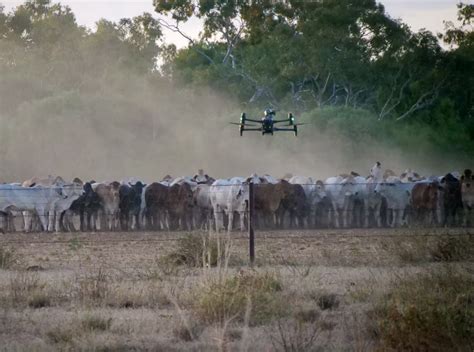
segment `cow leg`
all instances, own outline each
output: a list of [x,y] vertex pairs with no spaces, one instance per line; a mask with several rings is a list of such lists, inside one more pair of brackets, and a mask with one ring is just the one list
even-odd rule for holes
[[231,232],[233,227],[234,213],[233,211],[228,211],[228,232]]
[[24,211],[22,212],[24,227],[24,232],[28,233],[29,232],[30,232],[32,224],[33,213],[28,211]]
[[[74,212],[68,210],[65,215],[65,219],[66,231],[72,232],[76,232],[76,229],[74,223]],[[82,226],[81,224],[80,226]]]
[[374,215],[378,229],[382,227],[382,222],[381,207],[381,203],[377,205],[376,205],[374,209]]
[[245,212],[240,212],[240,229],[242,232],[246,231],[245,218]]
[[343,210],[342,209],[343,215],[343,228],[347,228],[350,223],[351,225],[352,219],[352,213],[350,210],[349,204],[345,204]]
[[53,227],[52,231],[55,232],[60,232],[61,230],[60,221],[61,223],[61,212],[55,211],[53,213],[53,223],[52,227]]
[[[44,209],[38,209],[37,212],[38,215],[42,226],[44,231],[48,231],[48,212]],[[54,216],[53,217],[54,219]]]
[[[16,232],[16,230],[14,222],[14,215],[11,211],[7,211],[5,214],[5,230],[8,232]],[[21,216],[21,213],[17,213],[20,214]]]

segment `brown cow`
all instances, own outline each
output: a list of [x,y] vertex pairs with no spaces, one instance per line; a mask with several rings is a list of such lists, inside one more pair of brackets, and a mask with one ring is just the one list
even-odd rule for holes
[[167,209],[169,217],[169,226],[172,231],[179,228],[187,230],[191,230],[192,226],[193,202],[193,193],[191,187],[188,183],[183,183],[181,184],[176,184],[168,188],[167,205]]
[[414,218],[418,223],[423,224],[434,225],[441,219],[437,219],[437,215],[438,199],[440,187],[437,181],[430,182],[416,183],[413,188],[411,194],[411,200],[414,213]]
[[119,206],[120,198],[119,194],[120,182],[114,181],[109,184],[101,183],[95,186],[95,190],[100,200],[101,204],[101,208],[99,212],[100,224],[101,224],[100,229],[105,230],[114,231],[118,229],[119,213]]
[[156,230],[164,229],[168,225],[166,224],[167,208],[168,190],[168,186],[164,185],[160,183],[155,182],[146,187],[145,193],[145,207],[146,227]]
[[282,188],[280,192],[285,195],[284,196],[281,201],[277,214],[277,221],[280,228],[284,228],[284,220],[287,213],[289,214],[289,223],[290,227],[296,226],[296,219],[298,222],[298,226],[303,228],[305,218],[307,218],[309,208],[304,190],[302,186],[298,184],[291,184],[287,181],[281,180],[277,185]]
[[277,210],[278,210],[283,199],[287,197],[290,188],[285,183],[281,182],[277,184],[266,183],[255,185],[254,203],[259,227],[263,226],[268,227],[272,227],[276,223],[275,219]]
[[470,225],[471,227],[473,222],[472,215],[474,212],[474,177],[470,169],[466,169],[463,174],[461,178],[461,188],[462,202],[464,210],[464,226]]

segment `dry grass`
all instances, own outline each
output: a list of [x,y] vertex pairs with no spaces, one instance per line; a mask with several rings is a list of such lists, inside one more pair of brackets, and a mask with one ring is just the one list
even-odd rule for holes
[[282,289],[279,279],[274,275],[270,273],[260,273],[252,271],[242,271],[237,274],[210,279],[203,285],[199,287],[193,308],[199,318],[204,322],[210,324],[218,323],[223,326],[226,322],[235,320],[240,321],[244,320],[247,304],[250,304],[250,318],[249,323],[252,325],[264,323],[283,313],[284,308],[279,294]]
[[474,346],[474,279],[472,272],[462,273],[448,268],[435,272],[425,273],[409,278],[398,278],[392,283],[393,288],[383,302],[378,305],[371,317],[377,319],[379,324],[381,345],[383,349],[388,349],[418,351],[426,350],[441,351],[454,351],[471,350]]
[[[0,338],[4,351],[42,350],[147,351],[153,350],[186,351],[258,351],[267,350],[288,351],[353,350],[357,351],[384,350],[439,350],[460,350],[472,348],[472,313],[473,243],[470,236],[448,237],[443,228],[438,236],[392,238],[373,230],[373,236],[350,237],[328,232],[313,239],[299,238],[297,232],[278,239],[266,239],[259,233],[256,241],[257,265],[253,270],[246,266],[248,251],[246,239],[210,234],[175,234],[181,241],[155,242],[156,234],[88,234],[85,242],[80,235],[41,234],[41,239],[62,241],[57,244],[28,244],[34,236],[4,235],[6,240],[15,240],[18,244],[7,248],[14,254],[15,262],[0,272]],[[19,260],[24,268],[44,268],[36,271],[20,270]]]
[[18,259],[15,250],[6,246],[0,246],[0,269],[9,269],[13,267],[16,263]]

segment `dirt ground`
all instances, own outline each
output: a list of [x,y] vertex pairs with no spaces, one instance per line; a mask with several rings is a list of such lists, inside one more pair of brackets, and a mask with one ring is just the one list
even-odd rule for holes
[[[448,229],[431,229],[381,229],[277,231],[256,233],[256,261],[252,269],[248,264],[248,239],[245,233],[233,233],[219,237],[219,252],[225,252],[226,261],[215,266],[191,267],[166,261],[179,247],[179,240],[188,238],[188,233],[131,233],[25,234],[21,233],[0,235],[0,247],[9,264],[0,269],[0,343],[2,350],[31,351],[72,350],[129,351],[218,350],[260,351],[367,350],[381,349],[377,320],[371,318],[371,312],[399,280],[448,270],[468,275],[474,274],[474,228]],[[213,319],[202,310],[203,294],[213,280],[263,274],[272,276],[278,283],[278,290],[271,294],[272,300],[279,303],[277,310],[286,312],[277,315],[272,307],[263,320],[253,323],[251,318],[259,313],[255,305],[248,304],[242,316],[223,315],[223,319]],[[210,239],[216,234],[195,234]]]

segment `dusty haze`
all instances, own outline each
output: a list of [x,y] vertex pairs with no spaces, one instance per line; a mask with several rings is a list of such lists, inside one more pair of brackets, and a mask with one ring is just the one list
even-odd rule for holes
[[[179,89],[163,81],[152,87],[138,79],[126,79],[110,90],[104,89],[100,95],[79,91],[71,91],[21,104],[14,118],[2,115],[2,145],[0,177],[3,182],[19,181],[35,176],[60,175],[68,179],[76,177],[87,180],[120,180],[135,176],[146,181],[160,180],[166,173],[174,176],[193,175],[200,168],[215,177],[268,173],[278,178],[287,173],[322,178],[353,170],[365,175],[375,161],[381,161],[383,166],[399,172],[410,167],[428,174],[441,174],[460,166],[450,160],[441,160],[416,153],[405,155],[395,148],[387,148],[369,140],[359,143],[354,143],[333,133],[321,134],[314,125],[302,126],[298,138],[289,132],[262,137],[259,133],[248,133],[240,138],[237,126],[229,125],[229,121],[238,121],[241,108],[237,103],[204,89],[197,91]],[[21,87],[12,86],[9,95],[23,95]],[[286,115],[282,111],[277,118]]]

